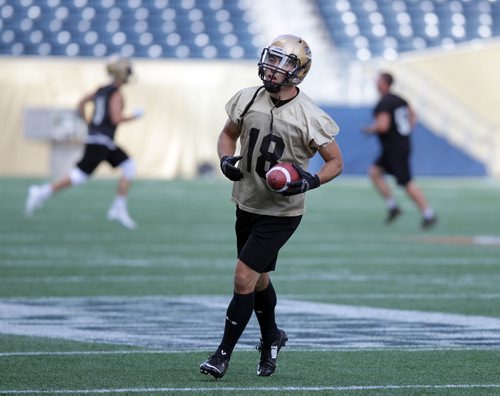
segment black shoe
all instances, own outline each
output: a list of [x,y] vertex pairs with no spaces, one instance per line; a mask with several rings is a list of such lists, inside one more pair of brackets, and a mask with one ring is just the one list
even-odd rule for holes
[[433,227],[437,222],[437,218],[435,215],[430,218],[423,218],[422,223],[421,225],[422,229],[428,229]]
[[260,352],[261,354],[260,360],[257,371],[257,376],[271,376],[275,372],[277,365],[277,360],[278,354],[281,348],[285,346],[287,341],[288,341],[288,337],[284,330],[278,329],[279,334],[276,340],[269,346],[265,346],[261,339],[261,344],[256,347]]
[[401,210],[397,206],[389,210],[385,221],[386,224],[390,224],[391,223],[401,214]]
[[206,375],[212,375],[214,378],[219,379],[223,377],[228,367],[229,362],[230,358],[230,354],[222,349],[218,348],[214,354],[210,355],[206,361],[200,365],[200,372]]

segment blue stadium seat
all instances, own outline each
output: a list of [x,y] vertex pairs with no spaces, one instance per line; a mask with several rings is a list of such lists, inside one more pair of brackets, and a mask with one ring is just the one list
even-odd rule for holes
[[253,44],[254,34],[250,33],[248,25],[244,18],[245,10],[241,8],[244,3],[219,0],[130,0],[125,2],[110,0],[79,0],[34,2],[11,0],[0,1],[0,55],[87,56],[95,57],[106,56],[116,52],[132,54],[137,57],[220,58],[254,58],[260,50]]
[[[386,56],[394,50],[401,52],[437,46],[500,35],[500,1],[432,0],[385,0],[381,1],[365,0],[315,0],[335,46],[355,58],[361,59],[357,51],[362,50],[362,58],[366,59],[367,49],[375,56]],[[366,37],[370,44],[366,47],[359,47],[359,37]],[[385,40],[392,37],[396,39],[396,46],[393,40]]]
[[[0,55],[32,55],[107,56],[114,52],[129,53],[139,57],[155,57],[234,58],[253,59],[260,54],[259,32],[245,20],[244,2],[217,0],[136,0],[120,1],[114,0],[28,1],[6,0],[0,3]],[[500,35],[500,1],[440,0],[315,0],[333,42],[340,49],[355,58],[368,59],[372,56],[393,56],[394,51],[401,52],[435,46],[449,45],[458,42]]]

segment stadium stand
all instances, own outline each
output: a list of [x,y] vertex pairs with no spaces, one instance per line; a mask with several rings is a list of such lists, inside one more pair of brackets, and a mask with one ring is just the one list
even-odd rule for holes
[[440,46],[447,48],[452,47],[457,43],[479,39],[487,39],[500,34],[500,25],[494,21],[500,13],[500,5],[496,0],[488,1],[453,0],[384,0],[380,1],[370,0],[359,1],[339,0],[317,0],[319,11],[323,16],[335,46],[347,53],[354,54],[360,61],[366,61],[374,57],[381,56],[390,60],[394,59],[402,52]]
[[388,59],[395,59],[400,52],[410,51],[439,46],[450,47],[455,44],[476,39],[485,39],[499,34],[500,26],[494,24],[495,17],[500,11],[500,7],[497,1],[439,0],[426,0],[422,1],[412,0],[387,1],[361,0],[317,0],[318,7],[325,20],[333,41],[338,48],[356,55],[359,60],[364,61],[377,56],[382,56]]
[[[259,50],[261,42],[259,23],[252,21],[249,1],[197,0],[131,0],[120,2],[113,0],[49,0],[45,1],[23,0],[0,0],[0,54],[6,55],[105,56],[116,52],[126,56],[157,58],[193,58],[254,59]],[[394,59],[402,52],[438,46],[449,47],[455,44],[476,39],[484,39],[500,35],[500,25],[494,21],[500,13],[499,1],[441,0],[362,0],[316,0],[317,9],[322,18],[335,47],[363,62],[378,56]]]
[[77,0],[65,1],[58,0],[36,1],[30,0],[10,1],[2,0],[0,4],[0,54],[7,55],[78,56],[101,57],[116,53],[126,56],[154,58],[164,57],[183,58],[202,58],[255,59],[257,48],[253,42],[254,36],[258,34],[258,26],[249,22],[247,13],[248,3],[244,1],[228,2],[221,0],[198,1],[192,0],[132,0],[126,1],[104,0]]

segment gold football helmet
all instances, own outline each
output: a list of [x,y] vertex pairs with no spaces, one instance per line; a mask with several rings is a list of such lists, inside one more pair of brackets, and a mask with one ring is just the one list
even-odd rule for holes
[[[289,34],[281,35],[274,39],[268,47],[264,48],[258,65],[259,69],[259,76],[263,82],[266,89],[270,92],[278,92],[282,86],[297,85],[301,83],[311,68],[312,58],[310,47],[302,38]],[[281,83],[273,82],[275,75],[284,75],[284,79]]]
[[128,82],[129,78],[132,74],[132,69],[130,61],[126,58],[121,57],[117,56],[113,56],[107,64],[107,70],[108,74],[114,78],[114,79],[124,83]]

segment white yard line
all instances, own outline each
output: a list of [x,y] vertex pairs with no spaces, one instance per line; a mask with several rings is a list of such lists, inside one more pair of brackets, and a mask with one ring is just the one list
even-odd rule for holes
[[[339,256],[338,250],[335,257],[286,257],[285,255],[280,259],[283,266],[294,266],[303,267],[306,260],[308,265],[345,266],[347,261],[350,266],[391,266],[402,267],[410,265],[439,267],[440,266],[492,266],[496,267],[500,265],[500,260],[495,257],[476,257],[472,259],[468,257],[398,257],[379,255],[375,257],[357,258]],[[232,268],[235,259],[232,255],[225,258],[209,259],[194,258],[190,259],[181,256],[175,257],[167,257],[159,259],[127,259],[112,257],[100,257],[94,260],[87,261],[83,258],[81,262],[81,267],[138,267],[163,267],[167,265],[173,268],[197,268],[204,267],[208,264],[216,268]],[[74,267],[74,263],[66,257],[50,257],[25,259],[21,262],[17,259],[5,259],[0,265],[4,268],[37,268],[42,267],[47,268]],[[333,241],[331,245],[340,244],[345,245],[347,241]],[[352,253],[352,245],[345,251]],[[16,256],[16,252],[11,252]]]
[[399,385],[337,386],[320,386],[298,387],[289,386],[285,387],[212,387],[175,388],[173,387],[159,388],[109,388],[93,389],[63,390],[54,389],[50,390],[35,389],[27,390],[0,390],[2,394],[79,394],[97,393],[101,394],[106,393],[152,393],[191,392],[243,392],[313,392],[338,391],[401,390],[449,389],[500,389],[500,384],[438,384],[434,385],[428,384],[412,384],[408,385]]
[[322,300],[324,301],[340,299],[353,299],[358,300],[362,299],[377,300],[382,300],[386,299],[395,300],[399,300],[403,299],[408,300],[455,300],[459,299],[476,300],[491,300],[498,299],[500,302],[500,293],[465,293],[461,292],[453,293],[441,293],[437,292],[433,293],[373,293],[360,292],[356,293],[328,293],[306,294],[289,294],[281,293],[282,298],[302,300]]
[[117,351],[50,351],[42,352],[44,351],[28,352],[1,352],[0,357],[12,357],[35,356],[73,356],[88,355],[92,356],[105,355],[125,355],[148,354],[156,354],[179,353],[186,353],[186,351],[167,351],[145,350],[119,350]]
[[[330,272],[300,273],[287,275],[273,274],[273,279],[283,282],[328,281],[363,283],[370,283],[375,281],[384,282],[392,282],[404,284],[425,285],[441,285],[450,287],[469,286],[481,287],[496,286],[500,281],[500,275],[475,275],[467,274],[453,278],[447,277],[439,277],[427,275],[400,275],[378,274],[355,274],[342,271],[337,272],[329,271]],[[129,283],[154,282],[177,282],[181,280],[187,282],[206,282],[212,280],[231,279],[233,275],[181,275],[113,275],[91,276],[86,275],[50,276],[11,276],[0,279],[0,283],[77,283],[94,282]]]
[[[117,350],[115,351],[35,351],[13,352],[0,352],[0,358],[18,357],[57,356],[80,356],[119,355],[163,354],[185,354],[190,352],[190,351],[180,350]],[[293,353],[316,352],[336,352],[340,353],[345,352],[403,352],[407,353],[418,352],[447,351],[484,351],[499,350],[500,346],[496,347],[485,346],[483,347],[445,347],[413,348],[409,347],[379,348],[355,348],[341,347],[322,349],[294,348],[293,350],[288,350],[287,354]],[[192,351],[194,353],[198,353],[201,351]]]

